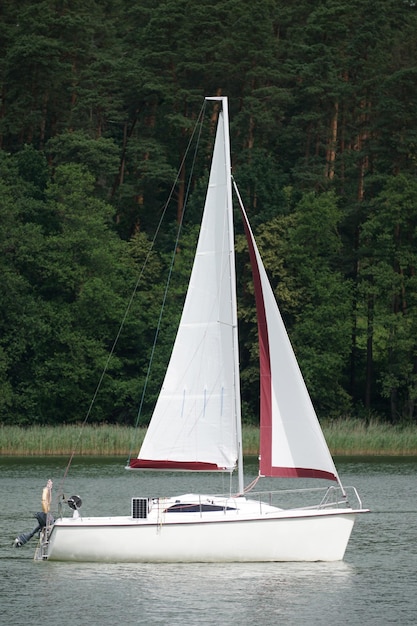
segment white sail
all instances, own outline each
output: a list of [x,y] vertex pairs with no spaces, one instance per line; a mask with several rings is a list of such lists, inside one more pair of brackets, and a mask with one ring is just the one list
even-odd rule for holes
[[260,474],[266,476],[322,478],[339,481],[336,469],[323,434],[284,325],[268,278],[249,224],[247,216],[239,197],[251,259],[257,310],[260,356],[261,405],[260,426]]
[[236,326],[233,230],[231,220],[230,157],[222,110],[218,123],[209,182],[198,245],[179,328],[161,391],[144,441],[137,460],[131,460],[131,468],[210,470],[231,470],[235,467],[238,455],[237,428],[237,413],[240,405],[236,400],[235,362],[234,358]]

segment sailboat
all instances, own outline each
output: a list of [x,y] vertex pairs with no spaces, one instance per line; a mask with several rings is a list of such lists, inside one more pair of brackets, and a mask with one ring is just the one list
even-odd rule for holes
[[[51,519],[42,530],[36,558],[46,560],[109,562],[255,562],[278,561],[335,561],[343,559],[356,516],[365,512],[356,489],[343,487],[325,440],[279,311],[238,190],[231,173],[228,107],[227,97],[206,98],[216,102],[219,110],[211,168],[200,233],[181,320],[159,397],[138,457],[130,460],[128,469],[209,472],[237,472],[237,491],[219,495],[187,493],[172,497],[132,497],[129,516],[83,517],[79,507],[81,500],[75,497],[68,499],[73,515]],[[255,289],[260,355],[260,436],[259,477],[315,479],[329,481],[313,504],[283,508],[284,492],[246,493],[243,470],[237,310],[232,198],[234,191],[238,199],[247,239]]]

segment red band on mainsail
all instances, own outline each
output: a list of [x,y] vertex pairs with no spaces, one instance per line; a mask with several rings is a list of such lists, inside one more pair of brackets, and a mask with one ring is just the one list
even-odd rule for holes
[[147,469],[181,471],[223,471],[228,468],[219,467],[217,464],[193,461],[187,462],[179,462],[167,460],[156,460],[140,459],[138,458],[129,460],[129,469]]

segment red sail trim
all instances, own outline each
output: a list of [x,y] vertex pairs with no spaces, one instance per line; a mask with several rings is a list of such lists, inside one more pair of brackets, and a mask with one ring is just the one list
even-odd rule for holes
[[307,468],[278,467],[271,467],[267,474],[265,474],[261,471],[261,475],[265,475],[269,477],[294,478],[310,478],[332,480],[337,482],[338,480],[336,476],[333,473],[322,470],[311,469]]
[[246,215],[242,210],[245,233],[248,245],[255,293],[255,299],[257,312],[258,324],[259,355],[260,365],[260,474],[266,476],[273,476],[271,449],[272,431],[272,409],[271,386],[271,372],[270,353],[268,331],[264,299],[259,268],[253,241]]
[[211,463],[193,461],[187,462],[179,462],[167,460],[156,460],[140,459],[138,458],[129,460],[129,469],[144,469],[190,471],[224,471],[228,468],[219,467],[217,464]]

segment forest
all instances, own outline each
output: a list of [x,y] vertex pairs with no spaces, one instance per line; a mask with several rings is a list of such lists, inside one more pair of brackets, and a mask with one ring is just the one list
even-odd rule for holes
[[[416,423],[417,411],[417,4],[411,0],[163,0],[2,0],[0,14],[0,424],[60,424],[83,421],[103,372],[106,371],[89,420],[95,423],[134,424],[144,384],[177,225],[183,221],[183,238],[176,252],[174,289],[160,333],[161,346],[155,356],[144,413],[146,423],[162,379],[185,291],[202,208],[215,112],[212,108],[202,134],[207,154],[189,179],[189,165],[182,161],[205,96],[227,95],[229,99],[233,169],[290,336],[319,417],[381,419],[394,424]],[[236,243],[237,265],[243,270],[239,286],[243,412],[246,423],[256,423],[258,412],[257,348],[251,280],[243,237],[238,234]],[[152,247],[153,236],[175,180],[167,212],[168,220]],[[112,348],[132,292],[136,293],[117,345]]]

